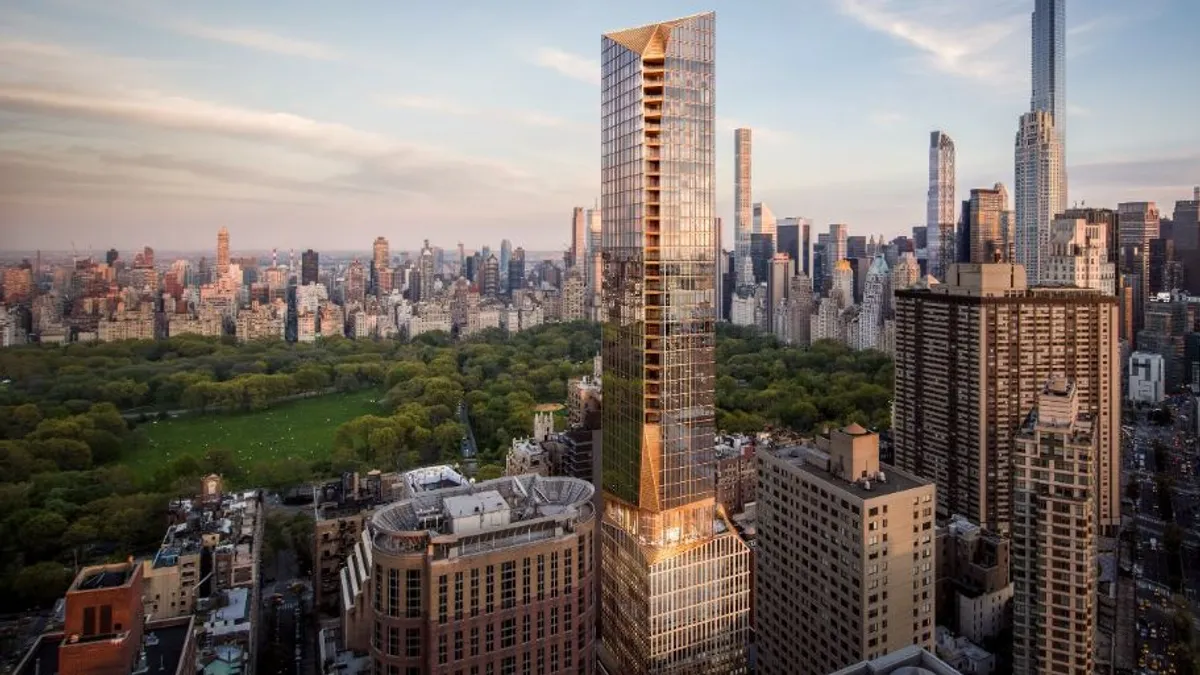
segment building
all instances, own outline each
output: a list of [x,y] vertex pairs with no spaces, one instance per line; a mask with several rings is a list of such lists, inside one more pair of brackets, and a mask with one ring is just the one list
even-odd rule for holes
[[716,500],[725,510],[726,514],[737,514],[742,512],[748,504],[755,501],[757,478],[757,462],[755,457],[756,447],[752,440],[744,437],[732,437],[719,440],[716,446]]
[[934,529],[935,488],[933,483],[879,463],[879,437],[854,423],[811,445],[760,451],[755,587],[758,670],[761,675],[827,673],[913,645],[934,649],[934,610],[936,603]]
[[584,209],[580,207],[574,207],[572,218],[570,245],[567,264],[568,270],[578,267],[582,267],[585,263],[587,247],[587,238],[588,232]]
[[754,285],[751,257],[750,236],[753,230],[752,187],[751,183],[752,173],[752,131],[748,128],[740,128],[734,130],[735,144],[735,257],[736,267],[735,274],[737,287]]
[[319,254],[311,248],[302,253],[301,272],[300,286],[317,285],[319,276]]
[[243,342],[268,339],[281,339],[285,338],[286,318],[286,307],[278,302],[264,305],[254,302],[251,307],[238,312],[235,323],[235,333],[238,341]]
[[1045,259],[1050,249],[1050,229],[1054,218],[1066,209],[1066,199],[1062,191],[1063,181],[1062,153],[1053,117],[1050,112],[1034,111],[1022,115],[1016,136],[1014,157],[1015,177],[1015,262],[1024,266],[1031,284],[1040,284],[1046,274]]
[[1009,617],[1013,592],[1010,569],[1011,541],[1007,538],[983,528],[956,514],[944,525],[936,528],[938,596],[937,617],[939,626],[947,626],[977,645],[998,638],[1010,624]]
[[1050,248],[1046,262],[1046,273],[1042,285],[1053,286],[1070,286],[1100,291],[1107,295],[1116,295],[1116,266],[1109,258],[1106,228],[1097,223],[1090,223],[1084,218],[1062,218],[1054,219],[1050,234]]
[[490,255],[484,260],[481,274],[480,293],[482,297],[492,299],[499,297],[500,284],[499,277],[499,263],[494,255]]
[[803,233],[809,227],[807,222],[804,218],[788,217],[777,220],[776,229],[776,253],[787,253],[792,262],[792,266],[788,276],[794,276],[802,272],[807,276],[811,273],[807,268],[807,260],[803,260],[808,248],[807,243],[802,237]]
[[1200,250],[1200,186],[1193,188],[1193,200],[1178,200],[1175,204],[1172,218],[1174,239],[1177,249],[1181,251],[1193,251]]
[[217,256],[216,270],[218,277],[228,276],[230,269],[230,236],[226,227],[221,227],[218,233],[217,240]]
[[1007,260],[1007,247],[1002,230],[1002,223],[1005,206],[1003,202],[1004,197],[999,189],[976,188],[971,190],[964,219],[969,221],[970,238],[969,243],[969,262],[984,263],[1003,261]]
[[1171,393],[1184,384],[1187,368],[1185,363],[1186,349],[1186,336],[1192,332],[1193,322],[1188,295],[1177,293],[1165,293],[1152,297],[1145,305],[1144,328],[1137,333],[1136,345],[1139,351],[1161,355],[1165,390]]
[[788,328],[782,339],[787,343],[803,347],[811,346],[812,336],[813,290],[811,281],[806,274],[800,274],[791,278],[789,282],[790,286],[788,294],[786,319]]
[[791,271],[793,266],[792,259],[785,253],[777,253],[772,257],[767,281],[767,291],[766,300],[768,319],[768,325],[775,326],[777,316],[781,318],[786,316],[786,302],[788,298],[789,282],[792,275]]
[[1140,331],[1144,325],[1145,300],[1149,295],[1151,284],[1150,259],[1150,242],[1159,237],[1160,215],[1157,205],[1153,202],[1129,202],[1118,204],[1117,215],[1118,241],[1121,251],[1120,272],[1135,275],[1140,285],[1140,290],[1135,288],[1134,331]]
[[[603,650],[608,670],[626,675],[745,673],[748,614],[748,550],[714,500],[715,290],[711,227],[715,226],[714,139],[715,14],[707,13],[607,34],[602,41],[603,224],[606,322],[602,347],[604,393],[602,449],[604,503],[601,600]],[[663,203],[688,202],[689,210],[659,210]],[[662,162],[685,148],[691,162]],[[695,246],[659,246],[686,237]],[[626,129],[635,118],[645,121],[633,134]],[[664,293],[667,274],[675,285],[670,295]]]
[[85,567],[79,571],[63,599],[63,630],[40,635],[13,671],[16,675],[60,674],[65,675],[121,675],[151,672],[179,675],[195,675],[197,659],[193,620],[191,616],[163,621],[147,620],[142,604],[142,566],[131,560],[127,562]]
[[956,258],[955,236],[956,210],[955,191],[956,176],[955,163],[955,145],[950,136],[940,131],[934,131],[930,134],[926,229],[928,241],[928,273],[940,280]]
[[1065,43],[1067,32],[1065,13],[1066,0],[1036,0],[1032,18],[1031,111],[1047,113],[1053,119],[1058,156],[1056,163],[1062,169],[1058,177],[1057,191],[1063,204],[1067,203],[1067,181],[1065,156],[1067,115],[1066,96],[1066,50]]
[[869,661],[862,662],[837,671],[830,675],[962,675],[959,671],[939,659],[924,648],[913,645]]
[[1060,672],[1083,675],[1094,673],[1098,572],[1096,502],[1096,455],[1098,448],[1094,416],[1086,411],[1076,386],[1064,376],[1054,376],[1048,381],[1016,437],[1014,464],[1014,513],[1012,535],[1012,572],[1015,586],[1013,606],[1013,673],[1019,675]]
[[1139,403],[1147,403],[1152,405],[1160,403],[1165,398],[1165,370],[1163,356],[1156,353],[1134,352],[1129,356],[1128,387],[1128,400]]
[[509,262],[507,284],[506,288],[509,298],[516,292],[525,288],[525,252],[522,247],[518,247],[513,251]]
[[885,349],[882,329],[891,305],[890,271],[883,255],[876,255],[867,272],[862,307],[859,317],[859,327],[857,349]]
[[368,282],[367,268],[358,260],[354,259],[347,268],[343,297],[343,303],[346,308],[356,304],[364,304]]
[[830,274],[838,261],[848,258],[848,226],[844,224],[831,224],[829,227],[826,252],[825,269]]
[[959,514],[992,530],[1007,534],[1012,514],[1011,482],[1013,438],[1050,374],[1063,373],[1076,383],[1083,408],[1094,414],[1099,453],[1097,499],[1102,527],[1113,529],[1119,524],[1119,479],[1120,369],[1116,299],[1090,289],[1028,288],[1022,266],[1013,264],[953,265],[944,284],[896,292],[895,398],[893,420],[896,464],[905,470],[936,479],[941,517]]
[[593,486],[575,478],[526,476],[501,478],[475,484],[429,491],[377,509],[370,519],[370,531],[343,569],[346,635],[365,629],[372,637],[369,650],[375,673],[524,672],[544,674],[595,672],[596,587],[595,542],[597,513]]
[[938,626],[936,636],[937,641],[936,652],[937,656],[953,668],[960,672],[972,675],[991,675],[997,671],[997,660],[995,655],[982,648],[964,636],[956,636],[947,628],[943,626]]

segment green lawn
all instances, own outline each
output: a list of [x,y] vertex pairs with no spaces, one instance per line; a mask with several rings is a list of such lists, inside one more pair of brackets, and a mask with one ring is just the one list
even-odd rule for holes
[[336,428],[344,422],[365,414],[382,414],[382,409],[372,401],[382,396],[377,389],[350,393],[335,393],[283,404],[261,412],[226,415],[200,415],[142,424],[149,438],[148,446],[123,460],[139,477],[150,478],[159,468],[186,454],[201,459],[210,448],[224,448],[233,452],[240,467],[247,468],[262,460],[293,460],[306,463],[331,454]]

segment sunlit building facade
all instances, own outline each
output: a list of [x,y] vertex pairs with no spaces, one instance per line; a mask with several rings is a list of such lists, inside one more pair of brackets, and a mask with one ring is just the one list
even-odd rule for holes
[[627,675],[681,673],[744,673],[749,611],[749,552],[715,501],[715,252],[712,244],[715,223],[714,14],[707,13],[604,35],[602,46],[602,229],[604,276],[603,387],[603,486],[605,510],[602,526],[602,655],[613,671]]
[[950,136],[940,131],[932,131],[929,152],[929,186],[927,196],[928,271],[937,278],[942,279],[949,265],[955,261],[955,205],[955,145]]

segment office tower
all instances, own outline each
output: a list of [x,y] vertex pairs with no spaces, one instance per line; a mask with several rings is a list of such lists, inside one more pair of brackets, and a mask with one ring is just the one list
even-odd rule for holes
[[1173,214],[1175,244],[1178,251],[1183,252],[1195,251],[1200,249],[1200,186],[1194,189],[1194,199],[1176,201]]
[[913,226],[912,230],[914,245],[914,252],[919,252],[927,248],[928,244],[928,228],[925,226]]
[[110,248],[106,253],[106,264],[111,267],[115,265],[115,264],[119,258],[119,252],[114,248]]
[[1028,287],[1022,266],[1010,264],[953,265],[945,283],[895,293],[896,319],[895,396],[893,427],[896,463],[903,469],[937,480],[941,516],[960,514],[988,528],[1006,534],[1012,521],[1011,498],[1012,438],[1050,375],[1063,374],[1076,384],[1084,409],[1095,416],[1099,451],[1097,491],[1100,525],[1111,530],[1119,523],[1120,372],[1116,299],[1090,289]]
[[301,254],[301,285],[314,284],[318,283],[319,265],[319,254],[311,248]]
[[847,237],[846,256],[848,259],[873,257],[868,254],[868,237],[856,235]]
[[[510,240],[506,239],[502,239],[501,244],[501,251],[499,261],[499,277],[500,293],[505,293],[507,289],[509,267],[512,255],[512,245]],[[583,261],[588,259],[585,251]]]
[[801,243],[801,267],[800,271],[806,276],[812,277],[811,262],[811,224],[805,219],[802,224]]
[[1181,259],[1175,241],[1167,235],[1163,235],[1158,238],[1151,240],[1149,248],[1149,291],[1151,296],[1183,289],[1185,285]]
[[523,247],[518,247],[513,252],[509,263],[507,283],[507,292],[510,297],[515,293],[525,287],[525,252]]
[[827,260],[827,269],[832,270],[837,261],[848,258],[848,226],[844,224],[831,224],[829,227],[829,237],[827,241],[828,244],[826,252]]
[[[714,163],[714,14],[708,13],[604,35],[602,50],[603,229],[606,321],[602,345],[603,379],[603,482],[605,510],[602,526],[602,640],[611,671],[627,675],[744,673],[748,614],[748,550],[715,502],[714,464],[715,310],[711,228],[715,222]],[[663,203],[689,205],[688,209],[659,210]]]
[[781,320],[786,312],[785,302],[788,297],[789,280],[792,276],[791,270],[793,266],[791,259],[787,253],[776,253],[771,260],[769,273],[767,279],[767,306],[768,324],[774,332],[777,318]]
[[1036,285],[1041,283],[1044,273],[1044,259],[1049,247],[1049,230],[1054,218],[1066,209],[1065,195],[1061,192],[1061,154],[1052,115],[1041,111],[1022,114],[1015,144],[1014,164],[1015,168],[1015,244],[1016,262],[1026,268],[1030,283]]
[[230,236],[227,228],[223,227],[218,231],[217,242],[217,253],[216,272],[219,278],[228,275],[230,262]]
[[841,259],[834,263],[831,274],[831,281],[829,297],[837,302],[839,306],[845,308],[854,304],[854,273],[849,260]]
[[1149,297],[1145,305],[1144,328],[1136,332],[1136,343],[1138,351],[1157,354],[1162,356],[1165,376],[1165,386],[1168,391],[1174,391],[1188,380],[1184,379],[1188,373],[1185,367],[1186,335],[1191,332],[1192,324],[1187,296],[1179,294],[1168,294],[1163,296]]
[[955,209],[957,204],[955,197],[956,172],[955,167],[955,144],[948,135],[940,131],[933,131],[930,136],[926,226],[928,273],[939,279],[943,277],[950,263],[955,257]]
[[753,272],[750,247],[751,243],[750,236],[753,230],[752,188],[751,184],[752,168],[752,156],[751,152],[752,136],[751,130],[747,128],[735,129],[735,257],[737,261],[736,277],[738,287],[753,285]]
[[998,194],[1000,209],[1000,236],[1003,247],[1003,262],[1012,262],[1015,258],[1015,215],[1010,206],[1009,193],[1008,188],[1002,183],[998,182],[992,187]]
[[392,673],[476,672],[509,673],[594,673],[596,660],[594,633],[596,620],[594,539],[597,517],[593,485],[575,478],[523,475],[418,493],[410,498],[379,508],[371,518],[371,536],[364,532],[341,577],[354,580],[342,589],[351,598],[346,624],[376,638],[367,641],[376,671]]
[[972,222],[970,216],[970,199],[962,202],[960,214],[955,236],[955,250],[954,263],[970,263],[972,246]]
[[876,255],[872,261],[866,275],[863,295],[862,310],[859,316],[858,349],[884,349],[884,344],[882,328],[891,304],[890,271],[883,255]]
[[459,266],[458,273],[461,276],[467,276],[466,272],[467,264],[467,257],[465,253],[465,248],[463,242],[459,242],[457,246],[458,250],[458,262]]
[[498,297],[500,292],[499,271],[499,262],[495,255],[490,255],[484,260],[481,272],[480,293],[482,297],[494,299]]
[[1109,261],[1107,230],[1102,224],[1090,223],[1085,219],[1061,217],[1054,221],[1051,229],[1050,248],[1047,254],[1047,272],[1042,284],[1048,286],[1071,286],[1096,290],[1108,295],[1116,295],[1116,266]]
[[[1032,83],[1031,112],[1046,112],[1052,116],[1057,143],[1054,149],[1057,155],[1057,164],[1061,169],[1056,179],[1057,189],[1063,204],[1067,203],[1068,188],[1065,156],[1066,148],[1066,58],[1065,45],[1066,31],[1065,10],[1066,0],[1035,0],[1035,9],[1032,15],[1032,48],[1031,76]],[[1062,212],[1060,207],[1054,214]]]
[[753,218],[752,233],[769,235],[774,238],[776,233],[777,221],[773,213],[765,203],[760,202],[753,204]]
[[429,240],[425,239],[415,267],[418,277],[418,292],[417,297],[413,298],[414,302],[431,300],[434,296],[435,289],[436,265],[433,251],[429,244]]
[[365,295],[367,284],[367,277],[366,268],[359,260],[355,259],[349,266],[346,273],[344,292],[344,304],[348,306],[352,304],[362,304],[365,300]]
[[751,243],[752,277],[754,284],[766,283],[769,272],[771,261],[776,251],[774,238],[773,234],[755,232],[750,235]]
[[822,295],[828,290],[829,282],[830,268],[828,264],[829,254],[829,233],[818,233],[817,242],[813,247],[812,255],[813,281],[814,294],[818,296]]
[[969,262],[978,263],[994,262],[1007,260],[1007,252],[1002,231],[1002,222],[1004,210],[1004,196],[1001,191],[1003,186],[991,189],[972,189],[965,216],[969,220],[971,237],[969,241],[970,251]]
[[878,436],[854,424],[817,439],[814,445],[759,451],[759,477],[755,593],[758,670],[762,675],[820,675],[915,644],[930,650],[934,645],[936,591],[934,563],[934,484],[880,462]]
[[1013,595],[1013,675],[1037,675],[1043,673],[1069,673],[1088,675],[1094,672],[1098,566],[1096,506],[1096,454],[1100,450],[1096,425],[1073,382],[1060,374],[1049,379],[1016,437],[1014,464],[1014,513],[1012,535]]
[[390,267],[389,243],[386,238],[379,236],[373,241],[373,255],[372,260],[374,268],[377,272],[386,268]]
[[812,328],[813,292],[812,281],[802,273],[790,278],[787,304],[790,327],[785,341],[793,345],[804,347],[810,346],[812,341],[811,332]]
[[1119,265],[1120,257],[1120,250],[1119,221],[1117,212],[1111,209],[1087,207],[1089,208],[1070,208],[1062,213],[1061,217],[1069,219],[1083,219],[1090,225],[1099,226],[1104,232],[1104,237],[1108,247],[1108,261]]
[[1131,202],[1118,204],[1117,214],[1118,242],[1121,247],[1121,259],[1119,268],[1122,273],[1134,274],[1140,287],[1134,289],[1134,331],[1140,331],[1144,325],[1145,299],[1148,295],[1150,286],[1150,258],[1149,253],[1150,241],[1159,237],[1159,210],[1155,202]]
[[799,268],[802,257],[801,250],[802,241],[801,236],[801,229],[808,226],[802,218],[790,217],[777,221],[776,230],[776,253],[786,253],[792,261],[792,271],[789,275],[793,276],[803,271]]
[[570,245],[567,263],[568,269],[583,265],[587,242],[587,225],[583,207],[574,207],[572,218]]

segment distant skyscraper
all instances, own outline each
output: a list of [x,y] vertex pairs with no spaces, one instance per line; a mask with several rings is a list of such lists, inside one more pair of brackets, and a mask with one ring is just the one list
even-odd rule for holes
[[119,252],[114,248],[107,250],[106,257],[106,262],[110,267],[114,265],[119,258]]
[[866,236],[856,235],[847,237],[846,255],[846,259],[863,258],[872,257],[868,252],[868,239]]
[[811,245],[811,224],[805,220],[802,225],[801,240],[801,264],[800,269],[805,276],[812,277],[811,260],[812,256]]
[[769,273],[767,279],[768,283],[767,296],[767,308],[768,324],[774,332],[778,315],[785,313],[786,307],[784,303],[788,296],[789,280],[792,275],[793,264],[788,254],[780,252],[774,255],[771,261]]
[[1098,290],[1108,295],[1116,295],[1116,266],[1109,260],[1107,234],[1107,228],[1099,223],[1091,223],[1083,218],[1060,217],[1055,220],[1051,228],[1050,249],[1047,253],[1046,274],[1042,284],[1050,286],[1069,286]]
[[1057,672],[1089,675],[1095,670],[1099,529],[1096,517],[1097,451],[1103,453],[1095,417],[1085,408],[1073,381],[1057,375],[1046,384],[1016,436],[1014,460],[1014,515],[1011,550],[1014,586],[1013,605],[1013,675],[1038,675]]
[[512,245],[510,239],[502,239],[501,244],[501,251],[499,259],[499,278],[500,292],[503,293],[507,290],[508,276],[508,272],[512,254]]
[[1061,154],[1052,114],[1038,111],[1022,115],[1015,143],[1015,244],[1016,262],[1024,266],[1031,284],[1040,284],[1044,273],[1043,266],[1049,248],[1050,228],[1055,217],[1066,209],[1066,203],[1061,191]]
[[883,255],[877,255],[873,259],[866,273],[863,295],[862,309],[859,315],[859,325],[857,349],[884,349],[883,330],[884,320],[891,303],[892,295],[890,290],[891,274]]
[[736,273],[738,286],[753,285],[753,277],[750,245],[750,236],[753,231],[752,184],[752,134],[750,128],[735,129],[735,257],[738,262]]
[[227,228],[223,227],[218,231],[217,250],[217,263],[216,272],[219,277],[223,277],[229,273],[230,257],[230,237]]
[[753,275],[752,279],[755,284],[766,283],[772,258],[774,257],[776,251],[774,238],[773,234],[755,232],[751,234],[751,255]]
[[1160,213],[1155,202],[1129,202],[1118,204],[1117,212],[1119,244],[1122,250],[1120,272],[1134,275],[1140,287],[1135,289],[1133,326],[1135,333],[1144,327],[1145,301],[1148,296],[1151,285],[1150,256],[1150,242],[1159,237]]
[[790,257],[792,264],[790,276],[800,273],[799,266],[801,262],[802,228],[808,226],[802,218],[789,217],[777,221],[776,230],[776,252],[785,253]]
[[1066,107],[1066,52],[1065,41],[1067,32],[1065,16],[1066,0],[1035,0],[1035,8],[1032,15],[1031,112],[1048,112],[1053,118],[1055,132],[1058,142],[1054,149],[1058,156],[1057,161],[1060,171],[1057,178],[1058,192],[1064,205],[1067,203],[1066,138],[1067,112]]
[[910,288],[921,278],[920,267],[913,252],[905,252],[900,254],[897,264],[892,269],[891,287],[893,292]]
[[301,270],[301,285],[317,284],[319,273],[319,254],[311,248],[302,253]]
[[417,282],[416,286],[417,292],[413,298],[414,302],[431,300],[434,296],[436,269],[433,251],[429,244],[429,240],[425,239],[417,261]]
[[1089,289],[1028,288],[1023,268],[1012,264],[952,265],[945,283],[899,291],[895,295],[895,397],[893,429],[896,464],[907,471],[935,479],[938,485],[939,511],[944,518],[957,513],[990,529],[1008,532],[1013,519],[1012,486],[1014,435],[1048,379],[1055,374],[1070,378],[1078,389],[1083,408],[1091,412],[1098,441],[1097,479],[1093,484],[1099,511],[1099,525],[1113,531],[1120,520],[1119,485],[1121,373],[1117,335],[1117,299]]
[[955,198],[956,173],[955,164],[955,144],[948,135],[940,131],[932,131],[930,137],[926,227],[928,245],[927,249],[928,273],[940,279],[944,277],[947,267],[955,260],[955,209],[957,205]]
[[584,257],[587,246],[587,225],[583,207],[574,207],[572,217],[570,246],[568,267],[573,268],[584,264]]
[[1200,249],[1200,186],[1194,189],[1194,199],[1176,201],[1173,216],[1173,228],[1176,247],[1178,251],[1194,251]]
[[481,296],[487,298],[497,298],[500,290],[499,281],[499,263],[495,255],[489,255],[483,262],[481,273],[480,292]]
[[[602,640],[611,661],[607,670],[625,675],[744,673],[749,594],[748,550],[715,502],[715,320],[713,227],[716,221],[714,174],[714,14],[708,13],[604,35],[602,47],[603,233],[605,320],[603,344],[603,414]],[[660,209],[658,204],[687,204],[687,208]]]
[[344,289],[344,303],[347,307],[353,304],[361,304],[364,302],[367,283],[367,275],[365,267],[359,260],[355,259],[349,266],[346,273],[346,277]]
[[510,297],[515,292],[524,288],[525,270],[525,252],[522,247],[518,247],[513,252],[509,262],[507,284],[506,291]]
[[986,263],[1007,260],[1007,252],[1001,231],[1003,214],[1003,196],[998,189],[975,188],[971,190],[968,204],[968,212],[963,217],[969,221],[970,240],[969,245],[970,254],[967,262]]
[[391,266],[390,265],[389,244],[386,238],[379,236],[373,241],[373,262],[376,270],[378,271]]
[[588,241],[586,273],[585,277],[586,285],[587,303],[589,311],[589,318],[594,321],[600,321],[600,309],[602,305],[602,221],[600,208],[587,209],[586,216],[588,231]]

